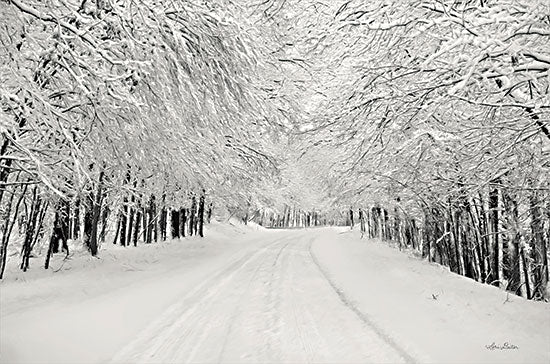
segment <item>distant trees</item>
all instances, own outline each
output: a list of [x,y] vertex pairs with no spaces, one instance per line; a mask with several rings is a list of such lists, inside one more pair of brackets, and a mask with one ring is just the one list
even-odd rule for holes
[[285,205],[282,210],[270,208],[262,208],[257,210],[251,215],[250,220],[255,222],[265,227],[272,228],[302,228],[328,226],[345,226],[350,224],[349,215],[349,211],[341,211],[333,210],[329,211],[313,210],[306,210],[296,206]]

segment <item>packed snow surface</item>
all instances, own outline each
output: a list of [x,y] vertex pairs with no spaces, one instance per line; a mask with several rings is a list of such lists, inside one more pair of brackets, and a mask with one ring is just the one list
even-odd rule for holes
[[264,230],[213,224],[206,239],[191,238],[137,248],[106,248],[99,259],[82,256],[63,262],[55,261],[57,272],[43,273],[37,266],[26,276],[12,272],[12,277],[0,285],[1,322],[0,359],[2,363],[181,363],[194,362],[391,363],[414,362],[449,363],[550,363],[550,304],[529,301],[451,273],[444,268],[421,260],[376,241],[361,239],[356,233],[340,228],[289,230]]

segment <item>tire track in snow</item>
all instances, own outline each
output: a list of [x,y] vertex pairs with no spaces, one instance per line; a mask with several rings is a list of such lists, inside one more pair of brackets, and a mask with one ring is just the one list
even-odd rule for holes
[[[287,288],[289,291],[289,298],[291,309],[293,315],[294,321],[302,349],[304,353],[306,359],[306,363],[312,363],[313,351],[311,344],[308,340],[305,339],[304,331],[302,325],[298,319],[299,315],[298,314],[297,299],[294,284],[292,277],[292,271],[289,269],[287,272],[287,281],[291,283]],[[292,255],[293,259],[296,255],[296,252],[294,250]]]
[[[212,298],[227,286],[235,276],[242,271],[258,257],[263,254],[268,253],[272,246],[280,243],[282,237],[278,237],[273,241],[264,245],[261,249],[247,253],[223,269],[217,272],[184,296],[181,300],[170,306],[159,318],[154,321],[136,338],[118,352],[112,359],[112,363],[130,362],[135,363],[163,360],[158,356],[162,353],[162,358],[168,358],[180,355],[183,348],[179,345],[187,342],[190,336],[200,329],[200,325],[192,325],[190,322],[194,321],[199,324],[202,317],[215,302]],[[186,362],[192,358],[188,357]],[[259,267],[263,266],[260,262]]]
[[315,237],[309,241],[307,249],[312,260],[320,272],[337,295],[342,303],[349,309],[356,314],[356,316],[382,339],[386,343],[408,363],[416,363],[416,360],[405,350],[388,334],[380,327],[376,324],[364,313],[358,309],[336,284],[327,271],[320,263],[312,251],[312,245],[315,239]]
[[[245,295],[249,293],[251,285],[258,275],[260,268],[262,268],[262,263],[259,263],[249,280],[246,288],[240,296],[239,300],[231,317],[228,328],[224,337],[222,347],[218,356],[217,362],[220,363],[222,360],[226,350],[228,339],[232,333],[233,329],[236,319],[240,312],[241,307],[240,303],[244,300]],[[287,247],[289,243],[286,243],[279,251],[272,265],[275,266],[283,249]]]
[[122,363],[183,362],[319,362],[329,363],[341,361],[352,362],[400,362],[402,357],[371,325],[367,325],[341,303],[341,298],[332,294],[333,287],[319,270],[310,252],[310,241],[307,234],[291,233],[259,245],[258,250],[247,253],[210,277],[172,306],[135,340],[122,349],[112,361]]
[[[265,248],[262,255],[257,257],[256,262],[257,265],[250,277],[246,286],[237,296],[238,296],[237,300],[231,305],[235,307],[231,310],[230,309],[231,315],[226,311],[216,311],[216,318],[220,321],[226,322],[223,332],[221,348],[218,354],[216,362],[220,363],[223,359],[224,354],[227,343],[230,336],[236,319],[240,313],[240,307],[245,297],[249,292],[252,283],[257,277],[258,273],[270,256],[272,246],[280,243],[280,239]],[[213,329],[212,325],[208,325],[208,329],[202,330],[198,341],[193,345],[193,349],[184,362],[193,362],[200,349],[204,343],[206,338],[211,334]],[[210,318],[209,323],[216,321]],[[209,312],[206,309],[205,312]]]

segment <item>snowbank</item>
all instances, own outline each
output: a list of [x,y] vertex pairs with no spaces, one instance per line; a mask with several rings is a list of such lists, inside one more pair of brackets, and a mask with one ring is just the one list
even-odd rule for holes
[[343,293],[349,301],[386,335],[396,341],[418,362],[443,363],[550,363],[550,304],[530,301],[509,294],[494,287],[478,283],[470,279],[451,273],[444,267],[424,261],[396,250],[383,243],[359,238],[358,232],[343,232],[325,230],[313,244],[311,250],[328,277]]
[[98,258],[92,258],[86,253],[78,253],[64,262],[62,253],[54,257],[51,270],[44,270],[42,262],[32,262],[30,271],[22,273],[12,264],[4,282],[0,282],[0,363],[7,363],[61,363],[104,362],[137,332],[143,328],[188,289],[196,285],[225,265],[265,241],[266,233],[262,232],[262,239],[258,238],[260,232],[255,233],[240,225],[232,225],[213,222],[208,228],[205,238],[194,237],[135,247],[104,246]]

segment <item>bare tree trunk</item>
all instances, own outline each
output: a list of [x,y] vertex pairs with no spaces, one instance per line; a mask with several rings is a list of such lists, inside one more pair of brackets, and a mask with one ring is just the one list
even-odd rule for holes
[[84,206],[84,232],[83,236],[84,244],[93,256],[92,249],[94,248],[92,240],[93,220],[93,205],[94,195],[90,192],[88,197],[86,199]]
[[461,275],[466,275],[465,268],[464,255],[461,230],[462,228],[461,209],[459,205],[456,209],[454,216],[454,232],[456,235],[455,239],[457,259],[458,263],[458,273]]
[[120,237],[119,241],[121,246],[127,246],[127,241],[128,209],[128,201],[127,197],[123,197],[123,204],[119,219],[120,223]]
[[116,227],[115,236],[113,240],[113,244],[117,245],[116,244],[117,240],[120,233],[121,227],[121,217],[119,213],[119,218],[117,219],[117,223]]
[[494,215],[496,227],[496,231],[495,238],[496,242],[497,270],[497,276],[498,284],[499,288],[505,289],[505,286],[503,270],[504,255],[503,242],[503,231],[504,231],[502,214],[503,216],[502,190],[501,188],[497,188],[496,191],[496,210]]
[[156,200],[154,195],[151,195],[149,203],[148,214],[149,225],[148,226],[148,238],[147,243],[151,243],[154,239],[155,243],[157,240],[158,228],[156,212]]
[[475,268],[478,273],[476,278],[478,282],[483,282],[486,275],[486,270],[484,265],[483,254],[483,243],[481,229],[481,223],[478,216],[478,212],[475,206],[474,198],[470,198],[468,205],[469,209],[469,214],[472,224],[472,230],[474,237],[474,260]]
[[80,202],[80,198],[76,198],[75,204],[73,212],[73,221],[72,225],[73,225],[72,235],[72,239],[75,240],[79,238],[80,236],[80,207],[81,203]]
[[104,206],[106,207],[104,208],[101,216],[101,225],[100,240],[102,243],[105,242],[106,232],[107,222],[110,212],[110,210],[108,206]]
[[203,189],[203,192],[200,197],[199,201],[198,214],[198,233],[200,237],[204,237],[203,229],[204,221],[204,214],[205,194],[204,196],[205,192]]
[[38,188],[39,187],[35,186],[32,193],[31,207],[30,216],[27,221],[27,225],[22,250],[22,261],[20,267],[23,271],[27,271],[29,264],[29,259],[31,252],[38,216],[41,202],[40,196],[38,194]]
[[[6,136],[4,136],[2,144],[0,148],[0,185],[5,185],[8,180],[9,176],[11,172],[11,167],[13,160],[8,158],[2,158],[8,154],[8,150],[11,144],[10,139]],[[26,118],[15,115],[15,119],[17,126],[17,131],[24,127],[27,121]],[[6,189],[0,187],[0,206],[2,206],[3,196],[4,198],[4,192]],[[16,135],[11,135],[11,139],[16,139]],[[1,133],[12,133],[6,129],[7,130]]]
[[196,206],[196,199],[194,195],[191,200],[192,200],[191,207],[189,214],[189,234],[191,237],[194,233],[195,224]]
[[544,297],[546,294],[546,287],[548,280],[548,271],[546,259],[547,255],[546,248],[548,244],[546,241],[546,234],[544,230],[544,226],[543,215],[541,210],[539,197],[537,193],[533,193],[530,197],[530,202],[531,228],[532,238],[530,241],[530,249],[535,269],[533,273],[534,279],[533,296]]
[[361,238],[363,238],[364,235],[366,231],[365,221],[365,217],[362,208],[359,208],[359,213],[358,211],[360,223]]
[[85,220],[84,224],[85,228],[84,241],[85,245],[88,249],[92,256],[96,256],[98,252],[98,226],[101,213],[101,209],[103,192],[103,186],[104,172],[102,168],[99,174],[98,183],[96,192],[88,192],[85,216]]
[[7,256],[7,250],[9,242],[10,236],[18,216],[19,210],[20,205],[24,197],[27,190],[28,185],[24,185],[13,210],[13,218],[10,219],[10,216],[12,208],[12,202],[15,195],[15,191],[10,197],[9,208],[6,212],[4,221],[4,225],[2,229],[2,239],[0,249],[0,279],[3,279],[6,264]]
[[71,237],[70,228],[70,217],[71,209],[70,200],[63,200],[62,207],[63,205],[62,214],[61,226],[62,232],[62,249],[65,253],[68,257],[70,253],[69,250],[68,241]]
[[129,209],[128,221],[128,225],[127,236],[126,235],[127,240],[125,245],[129,247],[132,243],[132,234],[134,230],[134,224],[135,210],[133,206],[135,199],[133,195],[131,199],[131,204],[132,204]]
[[523,273],[524,283],[526,298],[531,299],[533,296],[533,284],[531,276],[531,263],[526,250],[527,245],[523,236],[522,235],[520,242],[520,258],[522,261]]
[[53,225],[53,231],[49,241],[47,253],[46,255],[44,268],[48,270],[51,255],[58,252],[59,240],[64,238],[63,233],[61,226],[61,211],[60,213],[62,201],[60,200],[57,205],[55,209],[55,215]]
[[166,208],[163,203],[163,205],[161,210],[160,225],[160,231],[161,239],[162,241],[166,241],[167,233],[167,221],[168,213]]
[[486,283],[493,284],[498,278],[497,268],[496,263],[497,259],[496,252],[496,245],[495,236],[496,230],[494,222],[494,210],[495,206],[493,194],[489,192],[489,196],[488,200],[484,195],[484,206],[486,225],[487,248],[488,262],[488,274]]
[[175,209],[171,209],[171,231],[172,237],[173,239],[181,237],[180,236],[180,231],[179,233],[180,227],[179,210]]
[[167,231],[166,233],[167,218],[166,201],[166,197],[165,193],[163,193],[159,207],[160,207],[159,226],[160,239],[165,242]]
[[136,248],[137,247],[139,234],[140,230],[140,226],[142,218],[141,216],[142,212],[142,210],[140,206],[139,205],[136,209],[136,220],[133,233],[133,244]]

